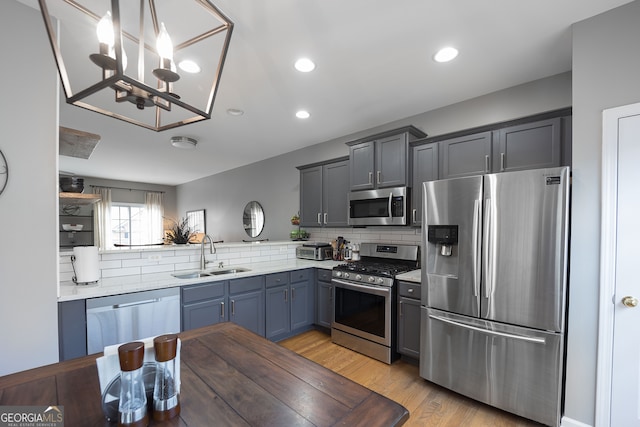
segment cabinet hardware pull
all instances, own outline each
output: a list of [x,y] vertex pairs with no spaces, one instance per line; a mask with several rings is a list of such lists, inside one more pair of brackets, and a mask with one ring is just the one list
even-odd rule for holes
[[295,288],[291,288],[291,300],[294,300],[295,298]]
[[223,302],[222,301],[220,305],[221,309],[221,314],[220,316],[223,320],[225,316],[225,303]]
[[284,301],[287,302],[288,300],[288,291],[286,290],[284,290]]
[[373,181],[373,174],[374,173],[370,172],[368,174],[368,182],[369,184],[373,184],[372,179]]
[[328,213],[324,213],[324,224],[326,225],[328,221]]
[[485,155],[485,172],[490,172],[489,165],[489,155]]
[[231,315],[234,316],[235,316],[235,301],[233,300],[231,300]]
[[502,151],[501,156],[500,160],[501,164],[500,168],[502,172],[503,171],[505,170],[505,153],[503,152]]
[[377,173],[377,184],[379,185],[381,182],[381,171],[378,170]]
[[403,307],[403,303],[401,300],[399,303],[399,316],[403,316],[403,312],[402,307]]
[[413,209],[412,212],[412,222],[414,223],[418,222],[416,220],[417,213],[417,209]]
[[322,224],[321,221],[321,214],[322,213],[318,212],[317,217],[317,222],[318,224]]

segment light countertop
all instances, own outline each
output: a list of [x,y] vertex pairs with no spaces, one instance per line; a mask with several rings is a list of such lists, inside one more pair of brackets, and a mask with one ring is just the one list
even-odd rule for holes
[[251,271],[188,279],[175,278],[172,274],[188,273],[190,270],[161,273],[144,274],[100,279],[97,284],[77,285],[70,281],[60,283],[60,293],[59,302],[107,296],[158,289],[177,287],[199,283],[203,283],[282,272],[310,268],[332,269],[336,265],[343,262],[329,261],[317,261],[295,259],[289,260],[253,263],[249,263],[241,265],[229,265],[224,268],[247,268]]
[[421,283],[421,271],[419,268],[418,270],[414,270],[404,273],[398,275],[395,277],[399,280],[417,283]]

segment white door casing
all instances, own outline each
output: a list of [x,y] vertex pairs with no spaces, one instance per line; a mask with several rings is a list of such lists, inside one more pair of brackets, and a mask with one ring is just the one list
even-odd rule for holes
[[640,334],[637,329],[640,324],[640,306],[634,308],[623,305],[623,298],[630,296],[640,300],[640,281],[637,277],[636,266],[640,258],[638,217],[640,219],[640,166],[640,103],[603,111],[603,140],[600,278],[599,331],[596,407],[596,426],[640,426]]

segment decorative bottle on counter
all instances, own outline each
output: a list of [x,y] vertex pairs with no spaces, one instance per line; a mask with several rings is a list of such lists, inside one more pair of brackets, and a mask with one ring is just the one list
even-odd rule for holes
[[144,343],[140,342],[131,342],[120,346],[118,350],[121,373],[121,383],[120,398],[118,410],[118,426],[145,427],[149,425],[149,419],[147,411],[147,401],[143,377]]
[[154,344],[156,364],[156,371],[153,398],[153,419],[159,421],[167,420],[176,417],[180,412],[179,396],[176,387],[176,365],[177,337],[176,333],[159,336],[154,339]]

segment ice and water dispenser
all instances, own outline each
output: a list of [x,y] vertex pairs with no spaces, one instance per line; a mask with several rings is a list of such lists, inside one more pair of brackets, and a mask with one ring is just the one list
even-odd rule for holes
[[[459,257],[458,234],[459,229],[458,225],[427,225],[427,265],[422,267],[426,269],[428,284],[427,289],[423,289],[423,303],[428,303],[429,306],[446,309],[447,301],[451,301],[451,292],[456,292],[457,286],[456,286],[459,273]],[[442,305],[436,301],[442,301]]]

